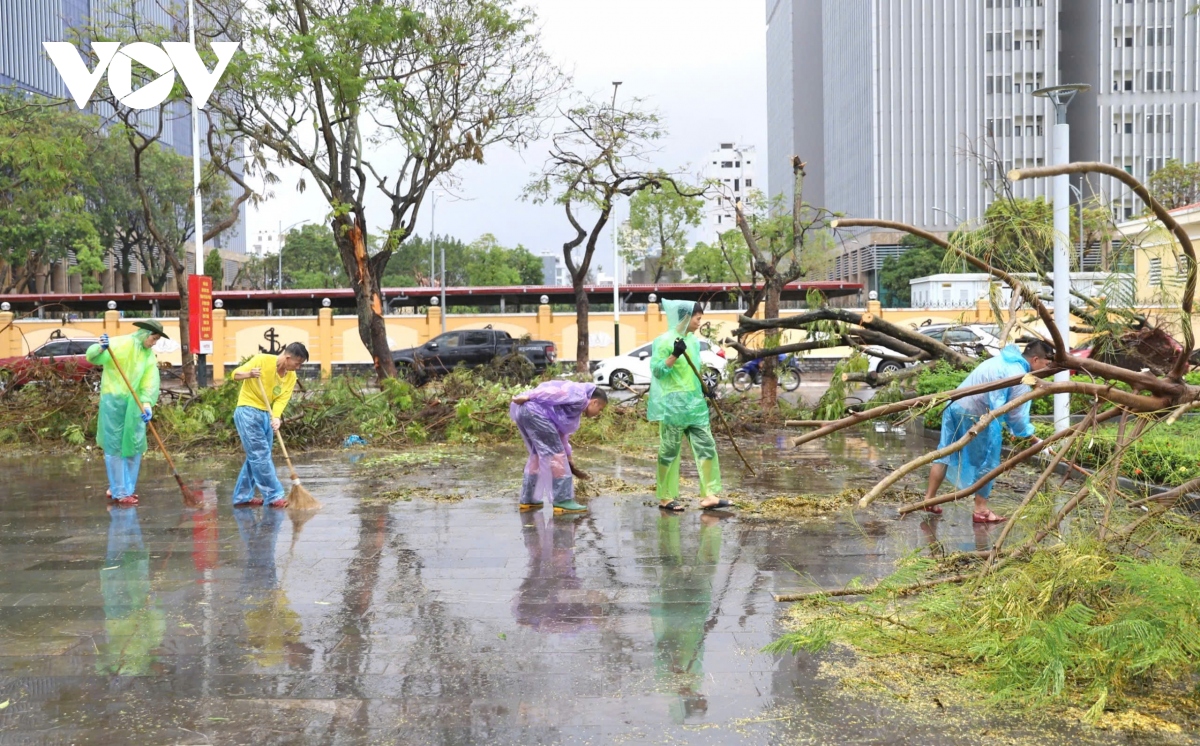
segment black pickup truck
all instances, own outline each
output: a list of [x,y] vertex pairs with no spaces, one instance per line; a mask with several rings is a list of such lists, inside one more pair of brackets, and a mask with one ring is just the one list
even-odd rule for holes
[[461,364],[469,369],[489,365],[492,361],[518,354],[528,360],[536,371],[541,371],[556,361],[557,348],[552,342],[538,341],[524,342],[514,338],[506,331],[485,328],[453,331],[439,335],[422,346],[393,351],[392,356],[398,375],[417,380],[424,380],[431,376],[446,373]]

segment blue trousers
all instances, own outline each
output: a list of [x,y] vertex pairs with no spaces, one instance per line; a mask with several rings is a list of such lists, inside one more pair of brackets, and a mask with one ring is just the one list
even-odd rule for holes
[[283,498],[286,493],[278,478],[272,456],[274,432],[271,426],[271,413],[253,407],[241,406],[235,409],[234,422],[246,454],[246,458],[234,488],[233,501],[234,505],[247,503],[253,498],[256,487],[266,503]]
[[136,494],[136,484],[139,476],[142,453],[131,457],[122,457],[119,453],[115,456],[105,453],[105,463],[112,499],[118,499]]

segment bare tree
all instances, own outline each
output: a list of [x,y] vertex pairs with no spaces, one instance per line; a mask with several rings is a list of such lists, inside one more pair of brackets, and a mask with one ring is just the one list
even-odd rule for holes
[[[835,213],[822,207],[815,207],[803,201],[805,165],[798,157],[793,157],[794,197],[789,220],[787,215],[764,216],[759,220],[750,220],[741,202],[735,203],[737,222],[750,252],[754,274],[763,278],[762,293],[766,317],[778,319],[783,288],[805,276],[824,259],[832,245],[830,229]],[[774,354],[763,359],[762,408],[770,412],[777,407],[777,383]],[[777,340],[778,326],[768,326],[759,328],[768,333],[769,345]]]

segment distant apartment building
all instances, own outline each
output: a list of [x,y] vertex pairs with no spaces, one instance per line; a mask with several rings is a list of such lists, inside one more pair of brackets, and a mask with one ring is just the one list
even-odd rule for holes
[[[1142,179],[1172,157],[1190,163],[1200,155],[1200,20],[1184,0],[928,0],[919,4],[897,0],[767,0],[768,151],[772,158],[766,169],[770,194],[792,195],[791,155],[806,161],[805,201],[851,215],[896,220],[943,234],[982,214],[1000,191],[1021,197],[1050,196],[1049,180],[1005,181],[1008,169],[1048,164],[1054,111],[1049,101],[1032,95],[1039,88],[1072,82],[1093,86],[1069,107],[1072,161],[1097,160],[1118,164]],[[1083,194],[1099,193],[1109,200],[1118,219],[1141,210],[1127,189],[1095,176],[1083,185]],[[858,242],[863,261],[840,261],[841,268],[860,267],[858,276],[834,274],[835,279],[856,280],[873,287],[883,256],[863,249],[878,243],[868,232]]]
[[569,271],[566,266],[561,254],[543,254],[541,257],[543,264],[543,285],[550,286],[571,286],[572,283]]
[[261,229],[256,230],[249,243],[247,253],[261,258],[265,256],[278,254],[278,250],[280,237],[276,230],[259,228]]
[[[45,52],[42,41],[78,41],[78,35],[89,27],[119,28],[128,23],[129,8],[135,8],[139,22],[163,28],[171,28],[175,25],[168,7],[185,8],[182,0],[26,0],[0,0],[0,89],[62,99],[71,98],[60,75]],[[160,143],[185,156],[192,156],[191,107],[184,102],[176,102],[166,109]],[[246,252],[245,208],[243,204],[238,224],[219,236],[214,245],[225,253],[242,254]],[[77,291],[78,278],[68,275],[65,266],[52,268],[47,276],[52,290]],[[159,126],[157,109],[139,113],[139,128],[149,132]],[[105,103],[95,102],[86,109],[104,120],[112,117],[114,112]],[[74,264],[73,254],[66,263]],[[140,277],[140,265],[135,273]]]
[[734,201],[744,198],[752,188],[765,192],[763,184],[756,184],[757,155],[753,146],[747,146],[725,142],[705,157],[698,179],[702,182],[716,185],[713,195],[707,198],[704,233],[706,241],[711,241],[718,235],[736,227]]

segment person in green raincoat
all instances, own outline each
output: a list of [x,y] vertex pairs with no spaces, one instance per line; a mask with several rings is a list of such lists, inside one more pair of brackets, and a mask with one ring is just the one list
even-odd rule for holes
[[[700,303],[664,300],[663,308],[668,320],[668,331],[656,338],[653,344],[651,360],[651,382],[648,400],[648,421],[660,423],[660,445],[658,455],[656,489],[660,509],[676,512],[685,509],[678,499],[682,443],[685,435],[695,457],[699,479],[700,508],[707,510],[732,507],[732,502],[716,497],[721,489],[721,477],[715,441],[712,434],[706,397],[712,396],[697,375],[700,363],[699,340],[694,333],[702,323],[703,307]],[[683,357],[686,351],[692,365]]]
[[[138,331],[133,334],[110,339],[106,333],[86,351],[86,360],[103,368],[96,440],[104,453],[109,485],[108,498],[121,505],[138,505],[136,487],[142,455],[147,448],[146,427],[151,418],[160,393],[160,381],[156,355],[152,348],[162,337],[167,337],[160,322],[151,319],[133,322]],[[129,386],[135,388],[142,407],[137,405]]]

